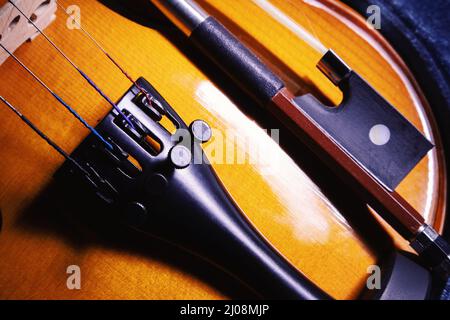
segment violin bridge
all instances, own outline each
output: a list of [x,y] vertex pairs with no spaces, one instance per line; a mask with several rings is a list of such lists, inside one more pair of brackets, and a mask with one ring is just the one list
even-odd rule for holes
[[[0,43],[1,43],[12,52],[16,51],[22,44],[28,40],[33,40],[38,34],[38,32],[34,26],[7,0],[0,0]],[[18,8],[19,8],[42,30],[48,27],[56,18],[56,14],[57,7],[56,0],[12,0]],[[0,53],[0,66],[6,61],[9,56],[3,49]]]

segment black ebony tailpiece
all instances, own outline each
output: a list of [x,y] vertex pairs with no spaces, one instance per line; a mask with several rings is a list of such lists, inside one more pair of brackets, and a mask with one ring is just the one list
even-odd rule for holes
[[[211,129],[205,122],[198,120],[188,126],[174,110],[143,77],[137,81],[155,100],[150,103],[137,87],[133,86],[120,100],[117,105],[133,124],[133,128],[113,109],[96,128],[115,148],[111,151],[91,133],[71,155],[89,172],[89,176],[83,175],[67,161],[55,176],[74,189],[70,194],[76,194],[76,201],[83,199],[83,195],[93,196],[101,202],[108,219],[116,221],[174,244],[196,254],[232,275],[249,287],[261,298],[270,299],[331,299],[328,295],[306,278],[270,245],[249,222],[224,188],[204,154],[201,145],[211,137]],[[430,278],[428,271],[407,258],[397,254],[382,267],[383,279],[383,288],[377,292],[364,293],[361,298],[390,299],[422,299],[427,298]],[[169,121],[177,130],[165,128]]]

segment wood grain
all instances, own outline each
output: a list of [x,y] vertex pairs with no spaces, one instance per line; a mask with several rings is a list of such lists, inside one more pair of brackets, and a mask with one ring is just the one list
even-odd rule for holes
[[[241,150],[250,158],[246,146],[250,144],[264,144],[267,153],[277,157],[276,167],[250,161],[237,165],[223,164],[215,165],[216,171],[236,201],[251,220],[275,247],[316,283],[335,297],[341,299],[355,297],[365,284],[367,267],[379,259],[364,239],[353,230],[345,217],[350,212],[342,212],[325,196],[323,191],[294,161],[263,133],[263,129],[240,110],[243,106],[228,97],[172,41],[159,31],[166,26],[156,13],[148,11],[148,21],[155,29],[131,21],[94,0],[59,1],[65,6],[75,4],[80,7],[82,23],[135,77],[142,75],[151,82],[187,122],[201,118],[213,125],[216,136],[230,132],[247,140],[230,142],[236,151]],[[167,246],[154,242],[147,254],[133,250],[125,250],[109,244],[101,235],[87,231],[75,221],[48,213],[46,204],[51,201],[42,195],[63,160],[5,108],[0,108],[0,205],[3,221],[0,237],[0,299],[218,299],[231,297],[223,287],[214,285],[195,272],[187,272],[182,264],[162,258],[157,250],[166,251]],[[307,27],[373,85],[410,120],[435,141],[438,148],[414,170],[398,190],[430,223],[440,227],[443,215],[445,184],[442,173],[443,165],[439,139],[430,111],[412,77],[401,60],[379,36],[346,8],[334,1],[313,1],[312,5],[297,1],[273,0],[275,4],[299,23]],[[332,101],[339,102],[340,94],[314,66],[320,57],[287,29],[274,21],[248,0],[233,1],[233,7],[224,0],[198,1],[250,45],[286,79],[294,91],[316,90]],[[0,93],[19,108],[68,151],[73,150],[88,133],[10,59],[0,67]],[[109,107],[40,36],[31,43],[27,43],[17,50],[17,55],[94,125],[109,111]],[[114,99],[118,99],[130,85],[117,69],[77,30],[67,30],[65,15],[59,11],[57,19],[47,32],[103,90]],[[73,264],[81,266],[83,289],[71,291],[66,288],[66,267]],[[212,147],[207,148],[210,158],[226,157]],[[366,216],[367,209],[362,207],[354,215]],[[174,256],[196,260],[174,250]],[[205,267],[200,273],[215,273]]]

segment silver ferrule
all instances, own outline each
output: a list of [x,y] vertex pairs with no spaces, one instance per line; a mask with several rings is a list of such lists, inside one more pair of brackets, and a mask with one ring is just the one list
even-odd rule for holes
[[193,31],[197,27],[207,19],[210,16],[192,0],[151,0],[153,4],[157,6],[180,30],[188,36],[190,36]]

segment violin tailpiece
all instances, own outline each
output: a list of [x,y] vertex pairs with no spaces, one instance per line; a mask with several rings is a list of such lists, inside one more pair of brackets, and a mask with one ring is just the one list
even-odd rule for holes
[[[248,221],[240,209],[223,186],[206,157],[201,146],[211,138],[212,131],[206,122],[198,119],[188,126],[175,111],[148,82],[141,78],[120,100],[117,105],[134,124],[132,129],[114,109],[95,128],[114,145],[114,151],[109,150],[91,134],[71,155],[90,173],[87,177],[78,170],[74,170],[72,163],[66,162],[56,175],[56,180],[61,182],[61,188],[70,188],[66,194],[77,194],[85,199],[98,199],[102,208],[94,213],[99,216],[107,212],[105,219],[119,222],[145,233],[179,246],[217,265],[245,283],[261,297],[276,299],[329,299],[328,295],[309,280],[273,248]],[[138,87],[143,87],[162,108],[162,112],[178,129],[172,134],[161,122],[161,116],[150,109]]]
[[[0,41],[6,48],[12,52],[15,52],[22,44],[28,40],[33,40],[39,33],[35,27],[8,1],[6,0],[0,2]],[[56,18],[57,5],[55,0],[13,0],[14,4],[24,12],[35,24],[37,26],[42,30],[48,27]],[[4,50],[1,50],[0,55],[0,66],[6,61],[9,56]]]

